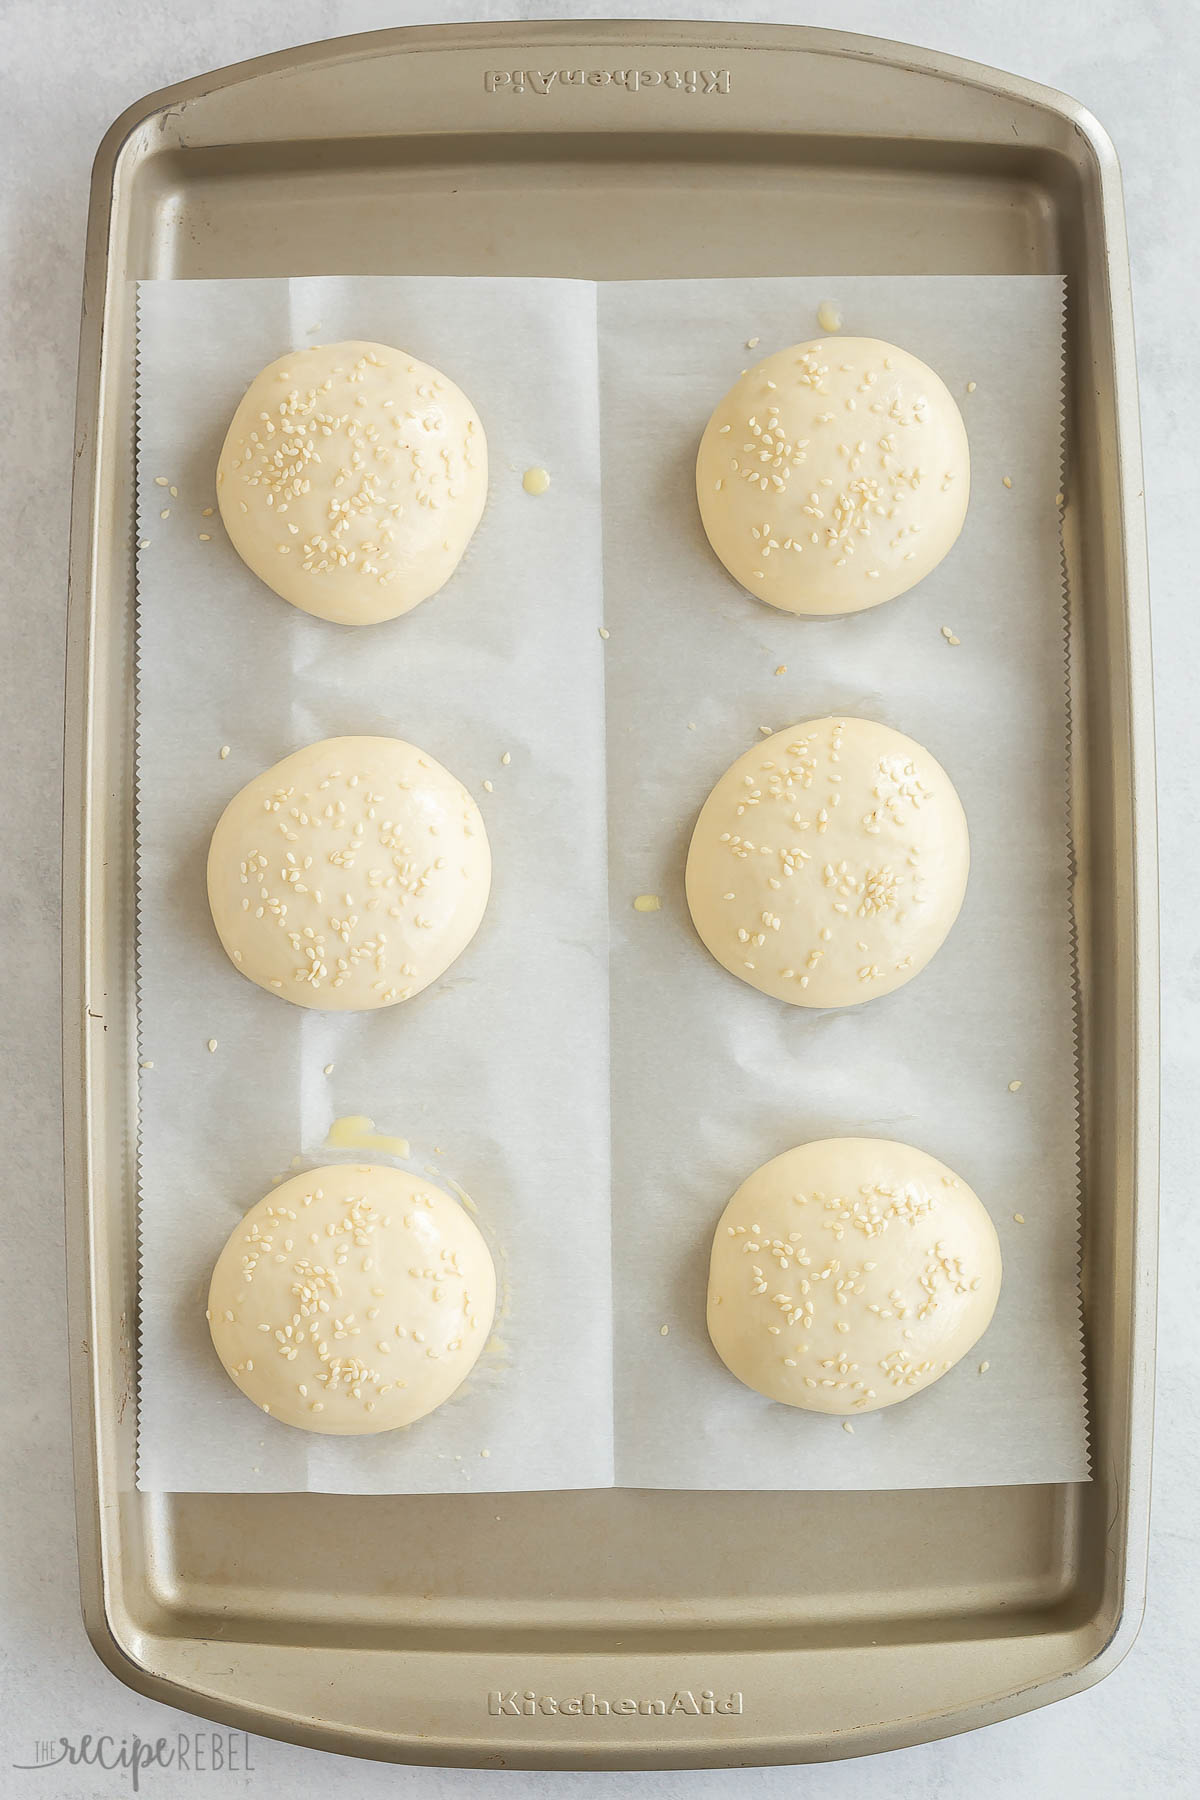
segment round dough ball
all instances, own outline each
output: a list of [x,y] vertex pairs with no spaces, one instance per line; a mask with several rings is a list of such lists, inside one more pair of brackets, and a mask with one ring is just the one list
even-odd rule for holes
[[859,718],[822,718],[782,730],[748,749],[717,782],[699,814],[686,861],[686,894],[695,929],[715,959],[739,978],[774,998],[809,1007],[847,1007],[893,991],[918,974],[942,944],[960,910],[970,865],[966,817],[949,777],[929,752],[890,727]]
[[1001,1260],[996,1231],[983,1204],[967,1185],[935,1157],[904,1143],[868,1138],[837,1138],[795,1147],[758,1168],[730,1199],[715,1232],[710,1261],[707,1320],[712,1343],[731,1374],[766,1397],[808,1410],[834,1414],[869,1412],[907,1399],[944,1375],[981,1337],[993,1315],[1000,1288]]
[[388,1166],[341,1164],[296,1175],[256,1203],[230,1236],[213,1269],[206,1314],[217,1355],[237,1387],[265,1412],[289,1425],[329,1435],[372,1434],[411,1424],[440,1406],[465,1380],[488,1338],[495,1308],[495,1270],[484,1237],[460,1205],[430,1182]]
[[490,888],[491,862],[486,830],[476,804],[461,783],[433,758],[407,742],[383,736],[328,739],[291,754],[246,785],[227,805],[212,836],[207,873],[210,908],[221,943],[241,974],[298,1005],[324,1010],[366,1010],[409,999],[439,977],[467,946],[482,920]]
[[399,617],[439,590],[455,571],[479,521],[487,494],[487,447],[482,425],[463,391],[439,371],[395,348],[368,342],[346,342],[289,352],[253,380],[235,413],[220,454],[216,478],[219,509],[230,540],[246,565],[280,596],[307,613],[344,625],[369,624]]
[[713,550],[732,576],[755,597],[797,615],[849,614],[880,603],[910,590],[944,558],[959,536],[967,508],[970,480],[968,441],[958,406],[940,378],[915,356],[875,339],[841,338],[801,343],[767,357],[743,374],[714,411],[701,440],[697,464],[697,492],[703,525]]

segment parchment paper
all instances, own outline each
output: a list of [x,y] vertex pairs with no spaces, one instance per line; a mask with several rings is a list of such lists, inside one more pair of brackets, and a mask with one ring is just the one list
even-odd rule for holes
[[[590,1486],[885,1488],[1087,1478],[1077,1279],[1076,1101],[1070,947],[1063,602],[1056,494],[1061,482],[1062,284],[1051,278],[987,278],[590,283],[462,278],[373,278],[143,284],[140,290],[139,848],[142,1238],[139,1484],[148,1489],[409,1492]],[[356,1112],[411,1140],[410,1165],[472,1194],[509,1295],[491,1348],[458,1397],[409,1431],[354,1441],[302,1435],[253,1412],[224,1376],[209,1346],[202,1303],[210,1265],[238,1216],[299,1158],[316,1165],[331,1120]],[[723,1371],[704,1332],[704,1278],[713,1223],[745,1174],[790,1144],[837,1132],[899,1136],[934,1152],[977,1188],[1000,1230],[1006,1276],[997,1315],[977,1354],[913,1402],[841,1425],[760,1400]],[[877,716],[927,744],[954,776],[971,823],[973,869],[961,920],[927,971],[896,995],[841,1014],[779,1007],[721,972],[693,937],[682,893],[683,856],[695,813],[713,781],[758,732],[833,710]],[[745,597],[709,554],[695,512],[691,464],[707,412],[751,358],[816,333],[816,305],[838,300],[849,332],[893,338],[932,363],[960,399],[972,446],[972,502],[960,545],[913,594],[843,622],[794,620]],[[481,933],[449,975],[405,1006],[339,1018],[288,1007],[236,977],[215,941],[203,891],[207,839],[226,799],[251,776],[300,744],[340,732],[392,732],[426,746],[473,789],[487,819],[497,876]],[[447,370],[473,397],[489,434],[492,498],[466,561],[448,588],[405,619],[354,633],[308,618],[275,598],[240,565],[208,507],[222,432],[249,378],[286,347],[356,335],[400,344]],[[534,500],[520,486],[531,463],[551,470],[551,491]],[[633,911],[639,893],[661,895],[660,912]]]

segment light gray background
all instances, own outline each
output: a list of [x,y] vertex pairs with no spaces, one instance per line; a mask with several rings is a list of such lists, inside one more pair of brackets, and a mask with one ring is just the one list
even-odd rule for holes
[[[1087,102],[1113,134],[1124,162],[1137,310],[1157,652],[1163,854],[1164,1000],[1163,1265],[1154,1529],[1147,1624],[1123,1666],[1088,1694],[970,1736],[870,1760],[808,1769],[648,1775],[565,1776],[394,1769],[254,1740],[252,1775],[145,1776],[142,1791],[162,1796],[288,1793],[290,1800],[328,1796],[487,1797],[751,1800],[948,1796],[1161,1797],[1196,1793],[1200,1752],[1197,1665],[1200,1362],[1190,1270],[1200,1254],[1200,1216],[1190,1188],[1200,1146],[1200,965],[1191,895],[1200,867],[1193,831],[1200,799],[1193,698],[1200,643],[1192,542],[1197,463],[1189,429],[1195,359],[1182,356],[1199,292],[1200,10],[1189,0],[909,0],[796,0],[746,7],[733,0],[525,7],[464,0],[438,7],[400,0],[290,0],[287,8],[230,0],[0,0],[0,317],[2,321],[0,472],[9,537],[0,614],[0,725],[5,743],[0,821],[0,917],[7,928],[0,1097],[6,1174],[1,1293],[11,1368],[1,1390],[3,1593],[0,1602],[0,1797],[111,1800],[129,1783],[85,1771],[18,1774],[39,1736],[100,1731],[151,1737],[189,1727],[189,1719],[126,1691],[94,1658],[80,1624],[76,1591],[63,1309],[58,1052],[58,875],[62,660],[75,360],[88,167],[104,128],[133,99],[173,80],[287,44],[387,25],[439,19],[565,16],[765,17],[905,37],[1055,84]],[[36,1375],[15,1359],[25,1338],[37,1347]]]

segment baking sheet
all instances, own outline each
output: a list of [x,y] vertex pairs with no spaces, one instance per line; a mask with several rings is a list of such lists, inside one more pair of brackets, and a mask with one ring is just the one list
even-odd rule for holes
[[[1076,1267],[1075,1087],[1069,942],[1062,603],[1058,524],[1062,282],[1044,277],[604,284],[450,278],[147,283],[140,289],[139,845],[142,1194],[139,1485],[152,1489],[386,1491],[575,1486],[890,1487],[1081,1479],[1087,1470]],[[475,1197],[510,1294],[495,1343],[459,1397],[411,1431],[365,1440],[305,1438],[254,1413],[223,1377],[208,1345],[202,1298],[211,1261],[237,1218],[297,1156],[315,1164],[332,1118],[361,1111],[412,1142],[408,1165],[456,1180]],[[830,710],[869,713],[926,742],[956,779],[973,826],[973,874],[960,924],[927,972],[896,995],[841,1015],[778,1008],[721,973],[693,939],[682,896],[683,855],[693,816],[713,780],[758,732]],[[907,1137],[945,1159],[978,1189],[999,1227],[1007,1274],[996,1319],[975,1358],[913,1403],[841,1424],[760,1401],[723,1372],[703,1331],[704,1270],[713,1223],[744,1174],[791,1143],[843,1131]],[[707,411],[751,356],[814,333],[816,305],[834,296],[852,332],[893,337],[931,362],[961,397],[973,451],[973,500],[960,546],[914,594],[848,621],[796,621],[745,598],[709,555],[695,517],[690,464]],[[286,1007],[233,976],[208,926],[202,868],[210,827],[237,786],[298,744],[341,731],[391,731],[424,745],[465,779],[485,810],[498,875],[480,937],[447,977],[403,1008],[339,1019]],[[204,514],[223,428],[248,378],[286,346],[349,335],[402,343],[461,381],[489,429],[493,497],[466,562],[448,589],[404,620],[353,634],[304,617],[261,589]],[[551,492],[533,501],[519,483],[531,462],[551,469]],[[661,894],[661,912],[633,912],[641,892]]]

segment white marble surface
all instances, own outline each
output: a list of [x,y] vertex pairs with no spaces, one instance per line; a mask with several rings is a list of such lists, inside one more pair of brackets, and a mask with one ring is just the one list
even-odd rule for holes
[[[86,1772],[15,1772],[39,1736],[97,1731],[152,1737],[188,1726],[185,1717],[131,1694],[103,1669],[86,1643],[77,1610],[63,1323],[57,984],[58,813],[66,543],[80,264],[90,157],[108,122],[135,98],[174,79],[290,43],[431,17],[588,16],[770,17],[911,38],[1045,81],[1084,99],[1114,134],[1125,168],[1137,310],[1156,635],[1163,841],[1164,1009],[1163,1270],[1154,1529],[1147,1622],[1133,1651],[1108,1681],[1080,1697],[970,1736],[867,1761],[808,1769],[699,1774],[556,1776],[392,1769],[255,1740],[251,1775],[145,1776],[143,1793],[219,1797],[285,1789],[294,1800],[328,1796],[638,1796],[640,1800],[869,1796],[1167,1797],[1199,1791],[1200,1739],[1195,1698],[1200,1590],[1197,1550],[1200,1382],[1191,1267],[1200,1257],[1200,1209],[1191,1190],[1200,1151],[1200,962],[1190,890],[1200,879],[1200,764],[1194,700],[1200,621],[1189,563],[1197,465],[1185,411],[1194,401],[1194,369],[1182,393],[1175,380],[1200,289],[1200,233],[1195,206],[1200,152],[1200,13],[1191,0],[1006,0],[929,0],[898,10],[893,0],[680,4],[507,6],[476,0],[436,8],[402,0],[292,0],[286,9],[231,0],[0,0],[0,280],[3,284],[0,467],[9,520],[8,569],[0,611],[0,727],[6,744],[0,818],[0,913],[8,932],[0,1102],[5,1148],[5,1250],[0,1267],[11,1371],[0,1392],[5,1487],[0,1490],[0,1794],[7,1800],[112,1800],[129,1782]],[[37,1347],[36,1375],[15,1363],[24,1330]]]

